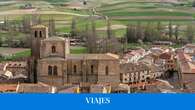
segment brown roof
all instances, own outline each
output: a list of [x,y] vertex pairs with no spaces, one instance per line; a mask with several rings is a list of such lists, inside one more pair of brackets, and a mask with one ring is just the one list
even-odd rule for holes
[[50,87],[42,84],[19,84],[17,88],[17,92],[22,93],[50,93]]
[[15,84],[0,84],[0,91],[3,92],[12,91],[16,91],[16,89],[17,85]]
[[109,54],[69,54],[67,57],[67,59],[79,59],[94,60],[115,60],[120,58],[117,56],[118,55],[107,53]]
[[185,44],[185,48],[195,48],[195,44],[187,44],[186,46]]
[[172,53],[168,52],[167,52],[160,54],[159,58],[160,57],[162,59],[171,59],[172,55]]
[[41,61],[65,61],[65,58],[57,57],[46,57],[48,58],[43,58],[39,60]]
[[38,24],[39,25],[35,25],[31,27],[33,28],[48,28],[46,26]]
[[145,69],[149,70],[150,69],[146,64],[142,63],[124,63],[126,64],[122,64],[121,63],[120,68],[121,73],[130,73],[134,71],[138,71],[147,70]]

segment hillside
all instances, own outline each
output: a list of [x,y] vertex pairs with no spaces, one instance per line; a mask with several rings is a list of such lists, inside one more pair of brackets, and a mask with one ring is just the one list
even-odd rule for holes
[[[1,0],[0,7],[0,20],[3,20],[6,15],[9,19],[16,20],[21,20],[25,16],[30,15],[34,13],[40,14],[42,19],[47,20],[52,16],[56,21],[56,27],[58,32],[69,32],[73,16],[79,18],[77,24],[78,31],[82,31],[84,26],[88,22],[85,18],[89,15],[89,8],[95,8],[95,14],[101,16],[108,16],[112,21],[114,31],[116,35],[120,37],[124,35],[125,31],[124,27],[131,22],[136,23],[137,21],[141,21],[144,23],[149,21],[156,22],[160,21],[167,26],[168,21],[173,21],[177,24],[182,24],[180,25],[191,23],[191,21],[195,19],[195,10],[192,6],[191,1],[193,0],[179,0],[180,2],[177,0],[87,0],[87,5],[83,5],[83,0],[36,0],[38,1],[30,0],[17,0],[13,1],[9,0]],[[105,31],[104,33],[106,23],[105,19],[98,19],[96,22],[96,28],[102,32],[98,32],[102,35],[100,36],[105,36]],[[31,3],[31,5],[36,8],[31,10],[19,9],[27,3]]]

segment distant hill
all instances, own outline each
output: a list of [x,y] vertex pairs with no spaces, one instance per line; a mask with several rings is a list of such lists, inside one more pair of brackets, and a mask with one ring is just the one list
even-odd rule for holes
[[[122,1],[138,1],[136,2],[143,1],[151,1],[151,2],[153,1],[160,2],[158,1],[167,2],[171,1],[169,2],[174,1],[194,1],[192,0],[119,0]],[[37,1],[42,1],[55,2],[61,2],[74,1],[84,1],[82,0],[39,0]],[[35,1],[33,0],[0,0],[1,1]],[[120,1],[118,0],[97,0],[100,1]],[[86,0],[89,1],[97,1],[95,0]]]

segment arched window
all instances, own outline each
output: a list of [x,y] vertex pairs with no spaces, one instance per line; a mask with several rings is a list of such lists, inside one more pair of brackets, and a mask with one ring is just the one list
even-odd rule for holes
[[54,66],[53,71],[53,75],[56,76],[58,75],[57,66]]
[[39,33],[40,39],[42,36],[42,31],[40,31]]
[[73,68],[74,69],[74,73],[77,73],[77,68],[75,64]]
[[48,66],[48,75],[51,76],[52,74],[52,66]]
[[36,38],[38,34],[36,30],[34,35],[35,37]]
[[94,67],[95,66],[91,65],[91,74],[95,73],[94,72]]
[[105,68],[105,74],[108,75],[109,75],[109,67],[107,65]]
[[56,53],[56,47],[54,46],[52,46],[52,53]]

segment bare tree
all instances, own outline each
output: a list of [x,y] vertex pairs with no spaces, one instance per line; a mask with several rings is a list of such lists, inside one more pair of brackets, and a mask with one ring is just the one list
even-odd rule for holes
[[162,25],[160,21],[158,21],[157,26],[157,30],[160,31],[162,30]]
[[6,31],[8,30],[8,25],[9,25],[7,16],[5,16],[4,19],[4,23],[3,30],[7,30]]
[[55,35],[55,20],[53,18],[53,17],[49,19],[49,36],[51,36]]
[[192,43],[193,39],[193,33],[194,35],[193,27],[190,23],[187,27],[186,34],[187,38],[190,43]]
[[105,20],[107,21],[107,37],[110,39],[112,36],[111,24],[110,19]]
[[91,17],[92,29],[92,37],[91,35],[92,39],[91,37],[92,42],[91,40],[92,44],[92,53],[96,53],[97,49],[97,44],[96,46],[97,40],[96,27],[95,18]]
[[25,33],[29,33],[30,31],[31,25],[31,21],[30,17],[24,16],[22,21],[23,29],[23,30]]

